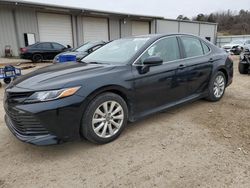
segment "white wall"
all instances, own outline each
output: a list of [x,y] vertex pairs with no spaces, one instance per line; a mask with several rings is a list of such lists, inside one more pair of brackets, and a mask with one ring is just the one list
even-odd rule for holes
[[178,33],[179,23],[176,21],[161,20],[157,20],[157,25],[156,23],[157,30],[156,28],[157,32],[158,33],[163,34],[167,33],[165,34],[172,33]]
[[199,24],[197,23],[184,22],[180,22],[180,33],[185,33],[190,34],[199,35]]
[[200,35],[202,38],[209,37],[211,38],[211,42],[213,43],[217,42],[215,40],[215,35],[216,25],[200,24]]
[[196,35],[202,37],[204,40],[206,37],[210,37],[212,39],[210,40],[213,44],[214,43],[216,42],[215,39],[217,31],[217,25],[215,24],[205,23],[193,22],[177,20],[169,20],[165,19],[167,20],[157,20],[156,29],[156,33],[164,34],[175,33],[183,33]]

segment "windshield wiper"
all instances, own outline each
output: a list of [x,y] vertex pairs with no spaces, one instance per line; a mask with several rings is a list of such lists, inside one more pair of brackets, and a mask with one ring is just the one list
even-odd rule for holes
[[88,64],[102,64],[104,63],[96,62],[88,62]]
[[109,64],[107,63],[95,62],[96,61],[90,62],[80,61],[81,63],[92,64]]

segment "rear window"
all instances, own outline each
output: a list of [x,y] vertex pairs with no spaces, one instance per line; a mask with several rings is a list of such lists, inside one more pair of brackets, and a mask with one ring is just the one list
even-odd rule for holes
[[50,43],[41,43],[37,45],[36,44],[36,48],[45,49],[52,49],[52,47]]
[[210,52],[210,48],[203,42],[202,41],[202,45],[204,52],[204,54],[206,54]]
[[54,49],[60,50],[64,48],[65,48],[65,47],[57,43],[52,43]]

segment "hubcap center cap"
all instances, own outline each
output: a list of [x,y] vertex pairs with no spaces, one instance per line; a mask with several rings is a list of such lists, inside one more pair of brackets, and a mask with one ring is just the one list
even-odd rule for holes
[[110,121],[112,119],[111,114],[107,114],[106,119],[106,121]]

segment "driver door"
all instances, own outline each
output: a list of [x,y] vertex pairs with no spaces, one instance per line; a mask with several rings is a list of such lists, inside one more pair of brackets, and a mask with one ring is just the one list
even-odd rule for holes
[[[141,56],[135,63],[132,69],[135,79],[134,83],[136,99],[135,104],[136,113],[140,116],[146,115],[152,112],[159,110],[159,108],[163,108],[168,104],[173,103],[185,97],[187,90],[187,80],[185,74],[186,69],[182,66],[183,64],[183,60],[181,60],[181,56],[178,42],[177,37],[166,37],[155,42],[149,49],[144,52]],[[158,66],[154,66],[148,67],[148,71],[144,72],[140,71],[144,68],[143,62],[146,58],[153,56],[158,56],[163,60],[163,64]]]

